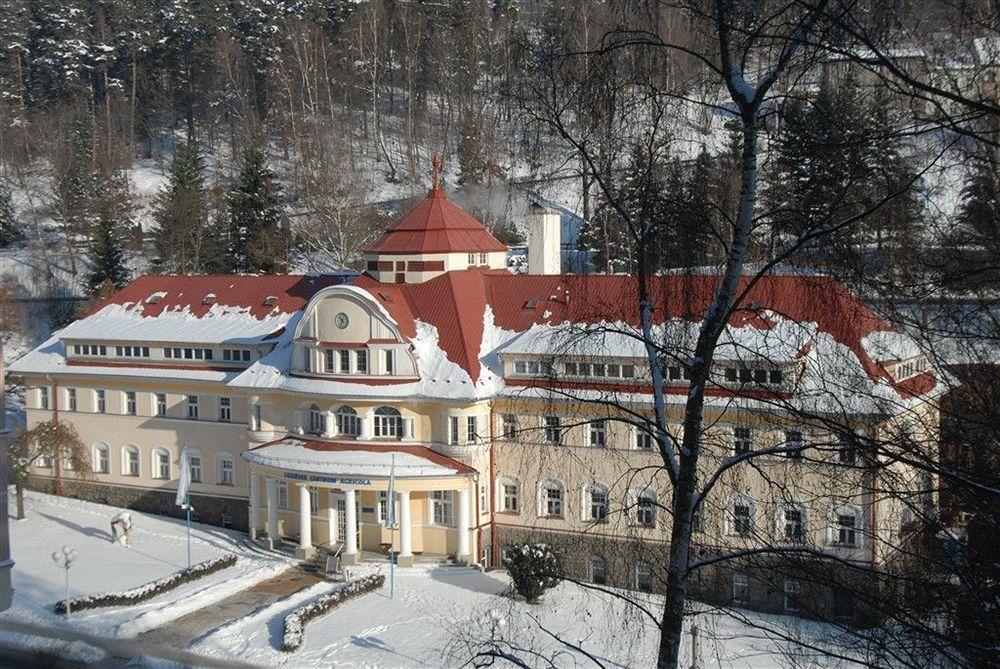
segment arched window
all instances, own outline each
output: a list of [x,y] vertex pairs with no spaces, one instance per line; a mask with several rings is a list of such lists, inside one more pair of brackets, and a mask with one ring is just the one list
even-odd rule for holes
[[588,580],[592,583],[602,585],[606,584],[606,564],[604,558],[596,555],[591,555],[588,560]]
[[653,588],[652,569],[649,563],[643,562],[635,562],[634,573],[635,589],[644,592],[652,592]]
[[391,407],[383,406],[375,409],[375,437],[401,438],[403,433],[402,420],[402,416],[399,410]]
[[647,488],[634,491],[634,523],[638,526],[652,528],[656,528],[658,506],[655,493]]
[[235,461],[231,454],[225,453],[220,453],[217,458],[218,484],[226,486],[235,486]]
[[846,504],[831,509],[828,536],[828,542],[832,545],[850,547],[860,546],[863,529],[863,516],[860,508],[853,505]]
[[93,445],[93,470],[95,473],[108,474],[110,471],[110,453],[107,444],[101,443],[97,443]]
[[125,445],[122,450],[122,474],[128,476],[140,476],[140,458],[139,449],[133,445]]
[[727,535],[749,536],[753,533],[755,524],[754,517],[755,513],[753,501],[750,497],[743,495],[733,495],[728,501],[725,517],[725,529]]
[[783,541],[792,542],[801,542],[805,540],[807,528],[807,513],[804,506],[792,503],[780,504],[776,510],[775,525],[776,536]]
[[312,404],[308,410],[308,433],[316,435],[320,435],[324,433],[326,428],[326,412],[321,410],[318,405]]
[[497,505],[497,511],[505,513],[520,513],[521,506],[520,497],[520,483],[515,479],[511,477],[500,477],[497,481],[497,489],[496,493]]
[[170,453],[163,447],[153,449],[152,454],[152,476],[154,479],[169,480],[171,477],[171,470]]
[[203,462],[201,452],[193,449],[189,449],[188,454],[189,469],[190,479],[192,483],[201,483],[203,480]]
[[355,409],[348,406],[340,406],[336,412],[337,430],[339,435],[346,436],[359,436],[361,433],[361,422]]
[[544,479],[539,484],[538,507],[538,517],[563,518],[565,514],[565,486],[559,481],[555,479]]
[[610,512],[610,495],[608,487],[599,483],[590,483],[584,485],[582,492],[582,500],[583,504],[582,513],[583,520],[598,522],[607,522]]

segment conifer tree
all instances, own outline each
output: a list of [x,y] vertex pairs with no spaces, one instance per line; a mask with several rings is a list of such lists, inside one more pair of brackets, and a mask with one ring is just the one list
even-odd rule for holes
[[0,179],[0,247],[5,247],[14,242],[22,238],[23,234],[18,225],[12,203],[11,193],[4,182]]
[[207,227],[207,211],[204,181],[204,162],[196,146],[190,143],[178,146],[171,164],[168,182],[155,201],[154,216],[158,225],[154,239],[156,254],[155,264],[161,271],[183,274],[205,272],[213,262],[212,257],[218,252],[213,248],[213,239]]
[[283,228],[283,220],[280,185],[267,165],[264,149],[260,146],[251,146],[244,151],[239,177],[229,195],[228,270],[237,273],[270,273],[284,270],[287,251],[287,232]]
[[89,293],[93,294],[101,290],[108,282],[116,288],[124,286],[129,281],[129,272],[124,262],[123,231],[129,227],[128,200],[124,176],[118,172],[102,185],[101,197],[95,202],[96,218],[91,241],[90,268],[85,280]]
[[85,108],[78,112],[73,124],[69,150],[65,157],[63,165],[58,169],[56,195],[58,217],[68,235],[88,234],[92,218],[91,206],[97,192],[97,182],[93,149],[94,133],[93,118]]

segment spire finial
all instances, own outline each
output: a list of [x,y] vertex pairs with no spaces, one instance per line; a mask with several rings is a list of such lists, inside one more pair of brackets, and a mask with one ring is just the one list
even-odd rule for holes
[[432,187],[435,191],[440,188],[439,181],[440,173],[442,165],[441,153],[435,153],[432,162]]

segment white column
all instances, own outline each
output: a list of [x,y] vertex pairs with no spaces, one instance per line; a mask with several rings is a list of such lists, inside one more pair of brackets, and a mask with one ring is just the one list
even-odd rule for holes
[[410,499],[410,491],[401,491],[398,493],[399,507],[400,539],[400,557],[408,557],[412,556],[411,524]]
[[457,561],[466,563],[471,562],[470,547],[470,535],[469,531],[470,519],[470,493],[468,487],[458,490],[458,540]]
[[327,518],[329,534],[329,543],[332,545],[341,539],[337,536],[338,529],[335,506],[335,501],[332,494],[332,491],[327,490]]
[[278,529],[277,487],[278,481],[273,477],[267,477],[266,482],[267,514],[267,533],[273,544],[277,544],[279,540]]
[[374,438],[374,413],[370,411],[361,416],[361,438],[367,440]]
[[260,476],[252,471],[250,473],[248,510],[249,518],[248,526],[250,538],[255,540],[259,528],[258,527],[260,500]]
[[354,490],[345,490],[345,514],[346,526],[345,530],[347,535],[345,538],[345,555],[356,556],[358,552],[357,539],[356,494]]
[[299,493],[299,548],[296,553],[297,557],[306,558],[312,553],[311,524],[311,515],[310,492],[306,484],[298,483]]
[[410,418],[402,418],[403,432],[403,440],[413,440],[414,423],[414,419]]
[[324,437],[331,438],[336,436],[336,414],[331,410],[326,411]]

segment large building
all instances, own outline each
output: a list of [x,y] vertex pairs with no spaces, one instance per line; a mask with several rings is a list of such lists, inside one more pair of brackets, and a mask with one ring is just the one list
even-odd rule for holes
[[[57,471],[67,495],[173,514],[181,448],[189,446],[193,504],[199,520],[245,530],[257,540],[291,542],[303,558],[320,547],[339,546],[347,563],[396,552],[402,566],[422,556],[495,566],[505,545],[543,540],[561,547],[568,572],[581,579],[640,589],[661,589],[670,499],[670,481],[651,433],[653,377],[643,339],[634,276],[559,275],[558,217],[538,207],[529,214],[529,274],[506,271],[505,246],[436,187],[366,250],[364,274],[345,276],[142,276],[10,366],[26,385],[28,426],[55,418],[72,423],[92,452],[93,476],[80,475],[51,460],[37,462],[32,483],[51,490]],[[903,424],[918,425],[922,443],[935,444],[937,382],[917,348],[827,276],[775,275],[751,284],[722,337],[705,411],[705,477],[720,472],[695,521],[700,550],[711,551],[776,541],[813,546],[852,564],[881,565],[903,530],[904,514],[853,442],[834,426],[846,422],[857,434],[876,436]],[[669,435],[678,437],[688,390],[684,362],[718,278],[713,275],[653,276],[647,286],[655,307],[649,327],[661,355]],[[805,599],[852,613],[835,592],[809,597],[793,573],[776,582],[733,569],[707,570],[700,596],[773,610],[802,610]],[[772,451],[741,467],[730,458],[755,449]],[[396,505],[398,529],[385,527],[389,504]],[[394,470],[395,498],[388,499],[389,472]]]

